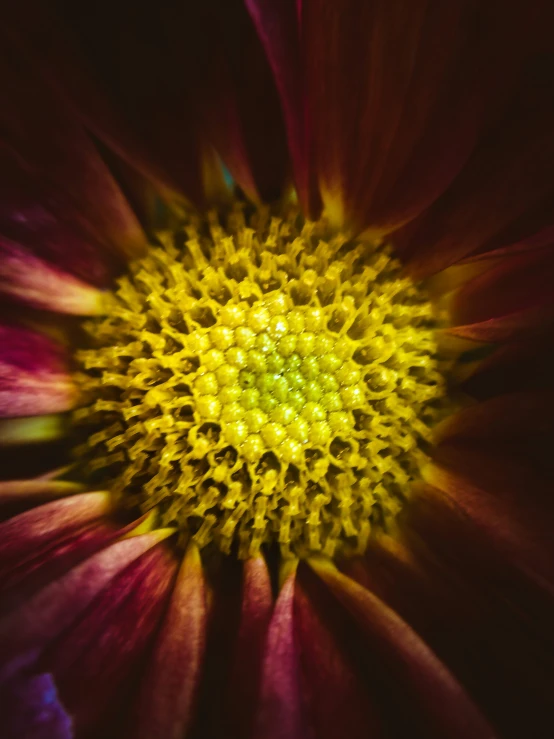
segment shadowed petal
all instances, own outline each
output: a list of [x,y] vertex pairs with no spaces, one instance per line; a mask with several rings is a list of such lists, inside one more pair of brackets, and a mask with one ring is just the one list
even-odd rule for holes
[[417,700],[428,731],[440,737],[471,739],[481,737],[489,739],[494,736],[494,732],[460,685],[429,648],[403,620],[377,597],[354,581],[342,574],[328,561],[321,559],[312,559],[310,564],[335,595],[354,615],[367,635],[374,650],[384,658],[389,669],[402,687],[410,692]]
[[185,735],[190,722],[192,709],[198,686],[204,651],[207,612],[205,588],[201,562],[198,549],[191,543],[184,558],[161,630],[157,637],[153,657],[146,669],[146,676],[143,681],[139,703],[136,736],[146,739],[179,739]]
[[20,326],[0,326],[0,343],[2,347],[2,355],[0,361],[0,416],[28,416],[55,413],[70,409],[75,399],[75,393],[72,381],[66,370],[63,353],[59,347],[45,336]]
[[263,666],[260,699],[254,734],[257,739],[305,739],[306,735],[299,681],[299,661],[298,645],[295,635],[293,615],[295,572],[288,576],[280,591],[269,627]]
[[55,479],[45,476],[31,479],[19,479],[0,481],[0,505],[6,505],[28,501],[38,502],[42,499],[55,498],[66,495],[82,492],[83,488],[82,484],[63,480]]
[[268,626],[270,621],[273,604],[273,598],[269,573],[264,558],[249,559],[244,563],[242,593],[241,618],[234,659],[229,685],[229,705],[231,732],[233,736],[242,737],[251,735],[254,712],[259,700],[263,656]]
[[78,255],[85,263],[92,259],[90,274],[74,272],[79,276],[93,281],[102,260],[94,253],[104,251],[106,256],[115,249],[127,258],[139,254],[144,247],[144,236],[125,199],[90,140],[67,104],[40,72],[36,60],[6,33],[2,41],[2,55],[0,69],[4,98],[2,113],[2,132],[0,188],[2,203],[0,211],[0,233],[15,241],[31,248],[38,244],[38,253],[56,264],[64,265],[63,251],[68,245],[59,237],[68,232],[72,234],[71,249],[67,255],[67,267],[71,269]]
[[436,444],[452,438],[484,438],[497,439],[523,436],[553,429],[552,419],[554,415],[554,394],[546,392],[528,392],[514,393],[500,396],[459,411],[438,424],[433,430],[433,436]]
[[0,713],[2,717],[2,735],[4,739],[73,739],[72,722],[58,698],[57,691],[51,674],[18,675],[0,688]]
[[369,689],[355,671],[325,621],[327,614],[324,608],[320,613],[298,584],[295,589],[294,608],[296,629],[300,647],[300,659],[302,667],[302,692],[305,697],[311,724],[318,739],[338,739],[343,736],[352,739],[362,739],[381,736],[381,725],[368,693]]

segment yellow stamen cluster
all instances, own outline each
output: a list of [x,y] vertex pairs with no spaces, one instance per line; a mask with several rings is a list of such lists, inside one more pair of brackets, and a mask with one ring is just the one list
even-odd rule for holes
[[175,233],[163,233],[145,258],[131,265],[111,299],[105,317],[86,324],[92,346],[78,353],[83,404],[74,417],[87,439],[77,450],[88,474],[110,484],[122,505],[149,510],[156,507],[163,525],[175,525],[202,548],[213,542],[226,553],[236,546],[239,557],[254,555],[263,544],[277,542],[285,556],[364,550],[372,526],[385,527],[397,513],[424,456],[420,448],[436,418],[445,386],[437,365],[431,304],[406,276],[384,246],[331,234],[325,222],[304,222],[295,211],[278,219],[259,209],[247,219],[237,205],[223,230],[215,215],[203,220],[191,218]]

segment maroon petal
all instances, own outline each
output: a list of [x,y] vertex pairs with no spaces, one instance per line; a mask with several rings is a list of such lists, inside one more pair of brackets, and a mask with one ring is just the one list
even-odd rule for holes
[[445,420],[434,428],[433,435],[436,443],[455,438],[484,439],[504,439],[536,434],[552,430],[554,413],[554,394],[546,392],[520,392],[500,396],[459,411]]
[[184,558],[161,630],[157,638],[153,656],[146,670],[146,676],[142,684],[136,731],[136,736],[146,739],[179,739],[185,735],[189,724],[200,676],[204,651],[207,614],[205,585],[199,553],[195,545],[191,543]]
[[424,480],[444,494],[455,507],[458,517],[472,527],[475,538],[486,544],[490,552],[496,551],[496,556],[525,574],[540,587],[548,587],[554,595],[554,564],[551,532],[552,520],[550,490],[548,483],[530,469],[490,452],[477,451],[470,448],[444,445],[435,451],[436,462],[423,469]]
[[54,676],[63,702],[72,716],[78,731],[86,727],[89,732],[107,713],[120,707],[136,675],[135,671],[142,666],[142,659],[161,616],[174,579],[176,563],[163,548],[157,547],[141,556],[116,575],[112,582],[93,600],[83,617],[47,649],[40,661]]
[[336,739],[343,736],[352,739],[381,736],[381,724],[369,694],[369,690],[361,675],[357,674],[327,623],[328,612],[323,608],[321,612],[297,583],[295,590],[294,612],[299,643],[302,669],[301,679],[311,725],[318,739]]
[[19,675],[14,678],[6,685],[0,688],[0,710],[2,717],[2,736],[6,739],[71,739],[74,735],[72,729],[72,722],[58,698],[57,691],[51,674],[44,674]]
[[101,310],[102,294],[97,290],[45,260],[37,256],[31,250],[0,236],[0,262],[2,269],[0,276],[0,293],[22,302],[31,307],[65,313],[81,315],[93,315]]
[[269,573],[264,558],[248,559],[244,564],[243,577],[241,617],[229,687],[229,695],[230,733],[236,737],[247,737],[251,735],[255,707],[259,704],[261,676],[264,648],[273,605],[273,598]]
[[[118,573],[168,535],[167,530],[160,530],[124,539],[115,543],[91,557],[58,580],[49,584],[15,610],[0,619],[0,655],[2,662],[8,662],[19,653],[36,648],[41,648],[72,624],[77,616],[83,612],[100,592],[109,584]],[[42,614],[39,620],[36,613]]]
[[451,304],[454,322],[465,324],[477,322],[527,309],[549,303],[554,304],[552,293],[552,283],[554,279],[554,249],[549,243],[548,247],[532,250],[503,259],[490,269],[464,284],[457,292]]
[[299,657],[297,640],[295,635],[293,609],[294,600],[295,572],[288,577],[280,591],[269,627],[263,665],[260,698],[254,733],[255,739],[304,739],[306,735],[299,681]]
[[20,326],[0,325],[0,342],[2,346],[2,356],[0,360],[0,416],[30,416],[54,413],[71,409],[75,399],[75,391],[70,377],[67,372],[62,351],[47,337]]
[[416,699],[424,722],[422,729],[427,731],[426,736],[471,738],[484,737],[488,739],[494,736],[494,732],[461,686],[431,650],[403,620],[377,597],[357,583],[339,572],[330,562],[322,559],[313,559],[309,563],[336,596],[352,613],[362,627],[370,642],[372,649],[386,661],[388,670],[400,687]]

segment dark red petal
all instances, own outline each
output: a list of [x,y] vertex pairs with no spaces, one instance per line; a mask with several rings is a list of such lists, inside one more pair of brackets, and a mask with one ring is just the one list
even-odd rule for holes
[[54,682],[50,674],[41,674],[19,675],[0,688],[0,714],[2,718],[2,739],[71,739],[74,735],[72,729],[72,721],[59,700]]
[[205,585],[199,553],[195,545],[191,543],[184,558],[161,630],[157,636],[153,657],[147,666],[139,700],[138,718],[134,736],[146,739],[180,739],[186,734],[198,688],[204,651],[207,614]]
[[433,435],[436,443],[455,438],[484,439],[499,439],[526,436],[552,430],[554,413],[554,394],[546,392],[525,392],[502,395],[461,410],[449,417],[434,428]]
[[478,323],[488,319],[501,317],[541,306],[554,306],[554,297],[552,289],[554,278],[554,249],[550,244],[548,248],[537,249],[505,258],[490,269],[464,284],[456,293],[450,305],[453,322],[461,324]]
[[254,734],[257,739],[306,739],[306,730],[299,680],[299,657],[297,640],[295,635],[293,610],[295,578],[295,573],[291,573],[288,577],[280,591],[269,627],[263,666],[259,705]]
[[[106,587],[118,573],[169,534],[166,530],[161,530],[120,540],[89,558],[61,578],[49,584],[15,610],[0,619],[0,658],[3,663],[8,662],[19,653],[32,649],[41,648],[71,625],[74,621]],[[41,613],[38,620],[36,613]]]
[[[554,153],[552,89],[534,89],[534,81],[523,78],[522,84],[523,92],[507,109],[499,122],[484,139],[452,186],[419,221],[411,226],[404,251],[412,274],[419,278],[439,271],[474,253],[485,253],[507,242],[500,235],[512,228],[520,232],[518,240],[528,239],[551,225],[551,211],[546,204],[550,203],[554,192],[551,175],[554,164]],[[525,230],[522,224],[517,228],[513,225],[528,219],[541,206],[542,219],[535,217]],[[530,101],[527,96],[529,88],[533,91]]]
[[[63,251],[71,244],[71,248],[66,256],[68,269],[82,278],[94,280],[102,266],[102,250],[105,258],[116,249],[127,258],[139,254],[144,247],[144,236],[124,197],[70,107],[39,71],[38,62],[7,34],[2,40],[2,58],[0,62],[0,78],[3,84],[2,132],[0,190],[3,199],[0,214],[0,232],[14,241],[33,248],[38,243],[37,251],[50,261],[65,267]],[[76,269],[79,258],[90,267],[90,274]]]
[[500,343],[523,339],[545,329],[550,329],[554,322],[554,304],[549,300],[542,304],[507,314],[503,316],[465,325],[457,325],[447,331],[454,336],[470,339],[474,341],[488,343]]
[[465,447],[445,444],[433,452],[437,461],[423,470],[424,479],[434,487],[442,491],[455,506],[459,516],[472,526],[476,539],[486,543],[489,550],[521,572],[540,587],[549,589],[554,595],[554,562],[551,532],[552,516],[549,484],[531,469],[497,455]]
[[263,655],[267,632],[273,605],[273,598],[269,573],[264,558],[249,559],[244,563],[243,574],[241,617],[229,687],[229,708],[230,734],[235,737],[247,737],[251,735],[254,713],[259,701]]
[[175,575],[176,563],[163,548],[157,547],[130,564],[94,600],[81,619],[47,649],[41,660],[54,675],[63,702],[72,716],[78,731],[86,727],[88,731],[112,709],[117,710],[125,696],[128,683],[136,679],[136,670],[143,665],[141,660],[162,614]]
[[310,560],[311,565],[340,601],[350,610],[362,627],[370,642],[373,650],[385,659],[389,670],[399,685],[416,699],[429,736],[474,739],[478,737],[493,738],[494,732],[461,686],[431,650],[401,618],[372,593],[338,571],[330,562],[320,559]]
[[0,343],[2,347],[2,355],[0,359],[0,417],[10,417],[40,415],[60,412],[70,409],[73,405],[76,395],[61,348],[44,335],[16,325],[0,325]]
[[312,603],[298,583],[295,589],[294,609],[296,629],[298,636],[301,667],[301,681],[311,725],[318,739],[337,739],[342,736],[351,739],[362,739],[381,736],[382,727],[368,693],[368,687],[350,663],[326,622],[327,612],[319,612],[316,604]]

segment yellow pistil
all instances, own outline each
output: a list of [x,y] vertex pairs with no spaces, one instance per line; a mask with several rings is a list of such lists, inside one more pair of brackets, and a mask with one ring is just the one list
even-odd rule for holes
[[296,211],[277,219],[258,209],[246,223],[241,207],[234,207],[225,230],[214,215],[205,221],[191,217],[177,232],[159,234],[160,245],[152,247],[147,257],[131,265],[111,300],[106,317],[86,323],[92,346],[78,353],[83,404],[74,419],[87,436],[77,451],[88,476],[109,484],[121,505],[148,510],[156,507],[162,524],[175,526],[201,548],[213,542],[226,554],[236,545],[239,557],[255,555],[263,544],[278,543],[284,556],[363,551],[372,527],[388,528],[426,458],[421,448],[438,417],[445,389],[436,354],[431,307],[423,292],[400,273],[400,265],[385,245],[352,241],[331,232],[326,222],[304,222]]

